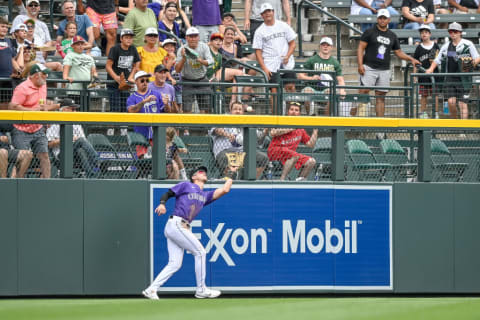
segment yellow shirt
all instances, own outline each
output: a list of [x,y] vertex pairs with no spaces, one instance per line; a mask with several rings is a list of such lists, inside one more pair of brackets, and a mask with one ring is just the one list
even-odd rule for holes
[[141,58],[140,69],[153,75],[149,79],[150,81],[154,81],[155,77],[153,76],[155,67],[160,64],[162,64],[165,57],[166,57],[167,53],[163,48],[159,47],[156,52],[149,52],[145,50],[143,46],[141,47],[137,47],[137,50],[140,57]]

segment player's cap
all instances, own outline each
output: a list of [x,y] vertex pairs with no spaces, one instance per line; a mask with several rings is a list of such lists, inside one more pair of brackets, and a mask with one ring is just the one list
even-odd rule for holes
[[267,2],[266,2],[262,4],[260,9],[260,13],[262,14],[265,12],[263,11],[270,10],[274,10],[273,6],[271,6],[273,5]]
[[320,45],[324,43],[326,43],[330,45],[331,46],[333,46],[333,42],[331,38],[327,37],[322,37],[320,41]]
[[134,76],[134,79],[135,81],[140,78],[145,77],[151,77],[151,74],[148,73],[142,70],[137,72],[136,72]]
[[204,166],[200,166],[196,168],[191,170],[189,174],[189,178],[192,183],[192,178],[196,173],[200,171],[205,171],[203,172],[208,173],[208,171],[206,167]]
[[134,36],[134,34],[133,30],[129,29],[122,29],[120,36],[121,37],[126,36],[124,35],[129,35]]
[[166,71],[168,71],[167,67],[162,64],[160,64],[156,66],[154,70],[154,73]]
[[196,35],[200,35],[198,34],[200,33],[198,29],[194,27],[189,27],[191,28],[188,28],[186,32],[186,36]]
[[210,37],[210,41],[211,41],[218,38],[223,40],[224,38],[224,36],[220,33],[212,33]]
[[74,36],[72,40],[72,45],[80,42],[86,42],[86,41],[83,37],[76,35],[78,36]]
[[431,32],[431,27],[427,24],[423,24],[419,27],[418,31],[419,30],[420,33],[422,30],[429,30],[427,31]]
[[26,6],[30,6],[28,5],[34,2],[40,5],[40,1],[38,0],[27,0],[26,2]]
[[48,75],[49,74],[51,70],[43,65],[44,64],[37,63],[39,64],[34,64],[31,68],[29,72],[30,75],[33,75],[39,72],[41,72]]
[[157,35],[158,37],[158,31],[157,29],[153,27],[150,27],[146,29],[145,35]]
[[19,24],[11,31],[14,32],[21,30],[27,31],[27,26],[25,24],[21,23],[22,24]]
[[392,17],[390,16],[390,12],[386,9],[381,9],[379,10],[378,10],[377,14],[377,18],[382,17],[382,16],[388,18]]
[[463,31],[463,30],[462,26],[458,23],[456,22],[452,22],[454,23],[449,24],[448,28],[449,32],[450,30],[461,31],[459,32]]
[[174,44],[176,47],[176,43],[177,44],[175,40],[171,39],[167,38],[169,39],[165,39],[162,43],[161,46],[163,47],[167,44]]

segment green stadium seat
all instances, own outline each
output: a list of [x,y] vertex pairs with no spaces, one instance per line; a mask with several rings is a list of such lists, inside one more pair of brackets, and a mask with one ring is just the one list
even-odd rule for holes
[[117,152],[117,151],[110,142],[107,137],[102,134],[89,134],[87,138],[99,155],[99,159],[100,173],[99,178],[125,178],[130,172],[128,171],[133,169],[129,167],[134,165],[133,158],[122,158]]
[[359,174],[359,179],[362,181],[370,180],[381,181],[385,181],[385,177],[386,171],[391,169],[391,164],[378,162],[375,156],[371,150],[364,141],[360,140],[348,140],[347,143],[347,155],[352,164],[353,171]]
[[433,173],[433,177],[434,181],[454,181],[459,182],[463,181],[464,173],[468,166],[468,163],[460,163],[455,161],[451,153],[448,148],[442,140],[436,139],[431,139],[431,156]]
[[405,151],[402,147],[396,140],[390,139],[385,139],[380,142],[380,148],[383,154],[383,160],[387,163],[391,164],[392,168],[393,181],[406,181],[410,178],[411,179],[416,178],[417,174],[417,164],[410,162]]

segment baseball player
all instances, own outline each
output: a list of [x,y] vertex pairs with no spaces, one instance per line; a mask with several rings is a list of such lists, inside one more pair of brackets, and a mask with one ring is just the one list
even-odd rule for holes
[[160,203],[155,211],[159,216],[166,213],[166,209],[165,205],[169,198],[175,197],[176,201],[174,210],[167,222],[164,231],[166,237],[169,256],[169,262],[158,275],[152,283],[141,293],[148,299],[158,300],[157,289],[165,283],[174,273],[180,269],[185,249],[193,254],[195,259],[195,272],[197,288],[195,294],[196,298],[217,298],[221,293],[220,291],[207,288],[205,284],[206,272],[206,251],[200,242],[191,231],[190,224],[198,214],[203,207],[218,199],[229,192],[232,184],[232,178],[227,178],[224,186],[212,191],[203,191],[204,185],[207,181],[207,167],[201,166],[190,172],[190,182],[186,181],[180,183],[169,189],[161,198]]

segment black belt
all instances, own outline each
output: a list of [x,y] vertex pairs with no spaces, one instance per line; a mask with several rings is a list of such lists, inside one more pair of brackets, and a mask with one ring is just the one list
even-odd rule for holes
[[[183,223],[188,227],[190,228],[190,223],[184,219],[182,217],[181,222]],[[168,218],[170,219],[173,219],[174,215],[172,215]]]

